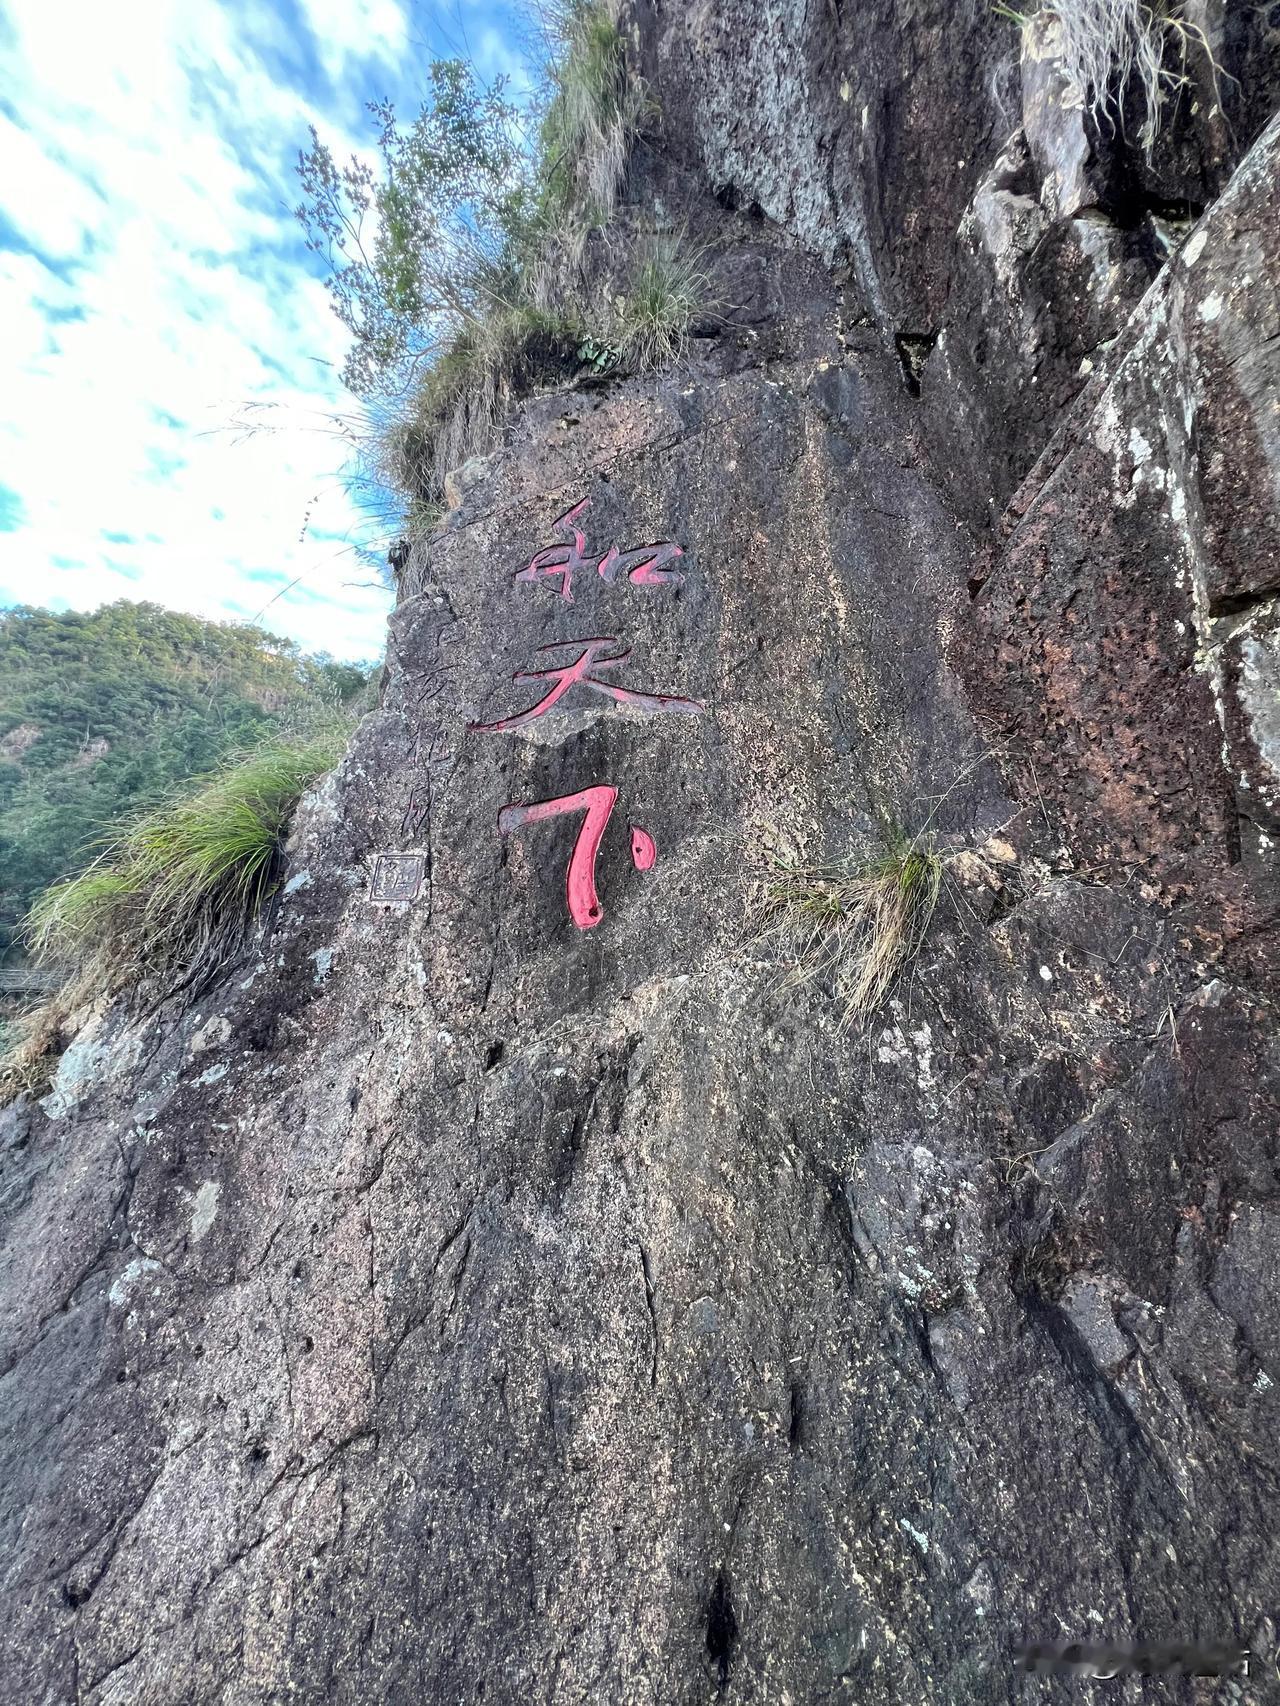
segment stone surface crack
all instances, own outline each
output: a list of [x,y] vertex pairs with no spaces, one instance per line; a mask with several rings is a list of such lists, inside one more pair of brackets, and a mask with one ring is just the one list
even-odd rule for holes
[[80,1662],[78,1650],[76,1660],[76,1671],[77,1703],[82,1699],[88,1699],[98,1692],[109,1679],[132,1663],[142,1651],[144,1641],[139,1641],[137,1645],[124,1657],[117,1661],[106,1671],[89,1684],[87,1696],[81,1696],[79,1692],[79,1678]]
[[650,1376],[650,1388],[656,1388],[658,1382],[659,1332],[655,1304],[655,1295],[649,1258],[643,1244],[638,1244],[646,1301],[651,1324],[652,1336],[652,1356]]
[[[468,1262],[471,1250],[470,1226],[477,1198],[473,1196],[464,1212],[457,1222],[446,1234],[434,1257],[426,1279],[427,1288],[430,1289],[446,1256],[460,1238],[466,1235],[462,1258],[454,1275],[450,1303],[445,1312],[445,1320],[452,1314],[457,1302],[463,1274]],[[430,1305],[407,1323],[394,1342],[379,1374],[375,1370],[375,1395],[385,1381],[405,1344],[412,1335],[424,1326],[430,1313]]]

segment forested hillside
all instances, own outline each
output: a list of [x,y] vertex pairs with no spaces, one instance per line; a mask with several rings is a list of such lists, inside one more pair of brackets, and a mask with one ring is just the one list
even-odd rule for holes
[[360,691],[366,672],[328,658],[302,656],[294,644],[253,627],[219,624],[150,605],[122,601],[88,614],[19,607],[0,616],[0,954],[15,952],[15,927],[37,892],[74,868],[99,835],[122,816],[155,803],[178,781],[207,769],[228,751],[253,742],[276,724],[302,721]]

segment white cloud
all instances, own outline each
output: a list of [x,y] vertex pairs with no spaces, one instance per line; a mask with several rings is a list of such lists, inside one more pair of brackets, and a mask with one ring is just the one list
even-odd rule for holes
[[320,46],[322,59],[331,78],[337,83],[345,76],[352,62],[376,59],[391,67],[399,66],[408,54],[410,34],[406,15],[396,0],[301,0],[301,7],[311,32]]
[[[306,644],[349,656],[380,653],[388,596],[380,589],[347,585],[373,577],[343,545],[370,532],[335,480],[341,448],[314,425],[327,411],[351,408],[335,378],[345,343],[321,285],[304,270],[292,215],[292,160],[312,121],[344,153],[355,145],[335,119],[278,73],[287,38],[268,12],[242,18],[227,0],[135,0],[114,9],[83,0],[16,0],[0,40],[0,80],[13,120],[0,118],[0,215],[18,244],[0,252],[0,483],[17,494],[23,525],[0,536],[0,598],[79,608],[127,595],[223,618],[253,618],[284,583],[302,576],[302,585],[271,606],[262,620]],[[354,87],[356,60],[391,60],[405,48],[407,21],[394,0],[305,0],[325,69]],[[278,429],[238,443],[225,429],[246,403],[268,405]]]
[[531,38],[527,47],[520,47],[511,33],[491,26],[478,33],[472,58],[481,75],[490,81],[502,76],[509,84],[508,95],[519,101],[533,94],[534,82],[530,72],[530,53],[537,51],[537,42]]

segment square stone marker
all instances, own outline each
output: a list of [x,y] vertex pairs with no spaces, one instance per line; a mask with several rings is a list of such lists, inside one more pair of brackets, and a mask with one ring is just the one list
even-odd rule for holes
[[393,903],[409,903],[417,899],[424,881],[426,860],[424,853],[401,853],[385,852],[377,855],[369,896],[370,902]]

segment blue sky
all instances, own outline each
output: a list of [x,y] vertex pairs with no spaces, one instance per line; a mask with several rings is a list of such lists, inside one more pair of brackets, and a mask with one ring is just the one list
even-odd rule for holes
[[357,411],[337,379],[347,344],[291,210],[298,200],[294,164],[312,123],[338,155],[369,148],[363,101],[386,94],[410,111],[432,56],[466,52],[487,76],[518,73],[524,24],[508,0],[214,0],[4,0],[0,27],[0,602],[86,610],[119,597],[146,599],[221,620],[252,621],[343,658],[380,657],[389,598],[354,548],[379,544],[381,529],[350,501],[340,476],[346,452],[336,421]]

